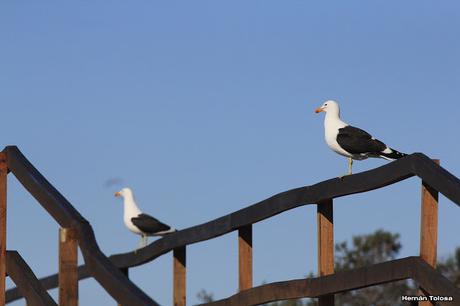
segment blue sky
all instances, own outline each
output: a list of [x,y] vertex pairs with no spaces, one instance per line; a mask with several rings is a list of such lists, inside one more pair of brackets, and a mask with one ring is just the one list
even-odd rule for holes
[[[346,171],[346,160],[327,149],[323,136],[323,117],[312,112],[326,99],[336,99],[341,104],[343,120],[367,130],[397,149],[408,153],[421,152],[438,159],[453,174],[459,176],[458,115],[460,111],[460,4],[456,1],[324,1],[320,2],[294,1],[72,1],[61,3],[50,1],[3,1],[0,7],[0,99],[2,106],[2,145],[16,144],[34,164],[93,225],[101,249],[108,255],[133,249],[139,240],[124,228],[121,220],[122,206],[112,193],[125,185],[133,188],[141,208],[178,228],[189,227],[234,211],[287,189],[310,184],[342,174]],[[418,255],[419,233],[420,180],[414,178],[399,184],[365,194],[335,200],[335,239],[340,241],[381,228],[400,233],[404,248],[401,256]],[[303,277],[310,271],[316,271],[315,206],[308,206],[288,212],[254,226],[254,284]],[[12,177],[9,181],[8,249],[17,249],[40,277],[57,271],[57,244],[58,226]],[[191,246],[188,253],[187,300],[196,304],[196,294],[202,287],[222,298],[234,293],[237,287],[236,233]],[[147,265],[130,271],[132,279],[162,305],[171,304],[171,255],[167,254]],[[450,202],[441,196],[438,256],[448,256],[460,243],[460,238],[454,233],[460,211]],[[91,279],[80,284],[81,305],[113,305],[111,298]],[[355,162],[354,171],[363,171],[387,163],[381,159]],[[108,187],[106,182],[114,179],[123,181]]]

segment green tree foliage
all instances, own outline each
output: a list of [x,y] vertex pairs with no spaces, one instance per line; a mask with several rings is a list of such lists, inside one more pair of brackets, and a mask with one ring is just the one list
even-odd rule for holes
[[[396,258],[402,246],[399,240],[400,236],[399,234],[385,231],[380,229],[371,234],[352,237],[352,246],[349,247],[347,242],[338,243],[335,248],[336,254],[335,271],[345,271],[371,265],[378,263],[392,260]],[[336,295],[336,300],[338,305],[349,306],[367,306],[374,305],[385,306],[408,305],[401,302],[401,295],[413,295],[417,291],[410,285],[408,281],[400,281],[392,283],[370,287],[359,290],[351,291]]]
[[213,294],[208,292],[204,289],[200,289],[202,290],[197,293],[197,299],[202,303],[207,303],[212,302],[214,301]]
[[400,235],[396,233],[391,233],[380,229],[371,234],[366,235],[354,236],[352,239],[352,244],[351,248],[346,241],[336,244],[335,249],[335,271],[345,271],[395,259],[401,248],[401,244],[399,241]]
[[454,255],[450,256],[446,259],[441,261],[437,264],[437,270],[439,271],[447,278],[455,284],[455,286],[460,287],[460,247],[458,247],[455,252]]

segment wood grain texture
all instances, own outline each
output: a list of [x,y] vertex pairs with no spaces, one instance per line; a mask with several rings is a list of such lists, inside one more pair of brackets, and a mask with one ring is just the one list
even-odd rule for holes
[[173,250],[173,306],[186,306],[186,248],[185,246]]
[[[421,215],[420,238],[420,257],[427,262],[430,266],[434,267],[436,266],[437,254],[438,226],[438,192],[424,181],[422,181],[421,200]],[[426,306],[435,305],[431,301],[420,301],[418,306]],[[433,160],[436,164],[440,164],[440,160]],[[421,289],[418,294],[424,294]]]
[[238,230],[238,239],[239,273],[239,291],[245,290],[251,288],[253,284],[253,265],[252,242],[252,225],[248,225],[243,227]]
[[78,272],[77,268],[78,264],[78,234],[77,230],[69,228],[60,228],[59,232],[59,303],[60,306],[78,306]]
[[16,251],[7,251],[7,271],[9,276],[18,287],[22,294],[26,299],[28,306],[58,306],[43,287],[30,268]]
[[[421,205],[421,216],[420,239],[420,257],[433,267],[436,265],[437,251],[438,227],[438,192],[426,182],[422,180]],[[439,160],[433,160],[438,164],[439,164]]]
[[[317,205],[317,230],[318,236],[317,240],[318,244],[318,272],[319,276],[329,275],[334,273],[334,238],[333,215],[333,199],[321,200]],[[318,297],[318,306],[334,306],[334,296],[332,295]]]
[[[257,305],[286,299],[311,298],[365,288],[371,286],[407,279],[412,279],[418,283],[428,292],[433,295],[448,296],[452,296],[456,301],[460,300],[460,288],[456,287],[441,274],[418,257],[409,257],[405,258],[377,264],[344,272],[338,272],[334,274],[320,277],[277,282],[263,285],[246,290],[227,298],[209,303],[201,304],[199,306],[246,306]],[[440,305],[452,306],[451,302],[439,303]]]

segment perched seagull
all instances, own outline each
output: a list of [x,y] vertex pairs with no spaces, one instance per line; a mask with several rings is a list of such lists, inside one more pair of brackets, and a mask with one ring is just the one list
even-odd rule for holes
[[174,229],[151,216],[142,212],[137,205],[134,199],[133,193],[130,188],[123,188],[123,189],[115,193],[115,197],[123,197],[124,209],[124,222],[127,228],[132,232],[141,236],[139,248],[145,247],[147,244],[148,236],[161,236],[177,231]]
[[315,110],[316,113],[326,112],[324,123],[325,131],[325,139],[328,146],[335,152],[348,158],[348,175],[352,175],[352,169],[353,159],[358,160],[366,159],[370,157],[381,158],[392,161],[408,155],[391,148],[382,142],[376,139],[364,130],[351,126],[340,119],[340,111],[338,103],[329,99],[320,107]]

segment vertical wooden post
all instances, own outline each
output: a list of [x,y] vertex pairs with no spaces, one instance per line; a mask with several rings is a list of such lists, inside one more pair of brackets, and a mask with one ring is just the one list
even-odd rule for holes
[[239,291],[247,289],[252,288],[253,284],[253,266],[252,243],[252,224],[239,228],[238,233],[239,259]]
[[78,261],[78,235],[76,230],[71,228],[60,228],[59,233],[59,306],[78,306],[78,273],[77,269]]
[[5,305],[5,289],[6,267],[6,233],[7,193],[7,172],[8,172],[6,160],[6,153],[0,151],[0,304],[1,306]]
[[[121,268],[120,270],[125,276],[129,278],[129,268]],[[121,304],[117,304],[118,306],[122,306]]]
[[[420,257],[433,267],[436,267],[437,253],[438,222],[438,191],[431,187],[426,182],[422,182],[421,201],[421,215],[420,238]],[[418,305],[422,306],[435,305],[428,301],[420,301]],[[434,159],[434,163],[440,164],[439,159]],[[424,294],[423,293],[420,289],[420,294]]]
[[[326,200],[323,200],[317,203],[317,221],[318,243],[318,272],[319,276],[329,275],[334,273],[334,247],[333,224],[333,202],[331,198]],[[320,296],[318,302],[319,306],[334,306],[334,295]]]
[[173,258],[174,256],[173,263],[173,306],[186,306],[186,245],[173,250]]

